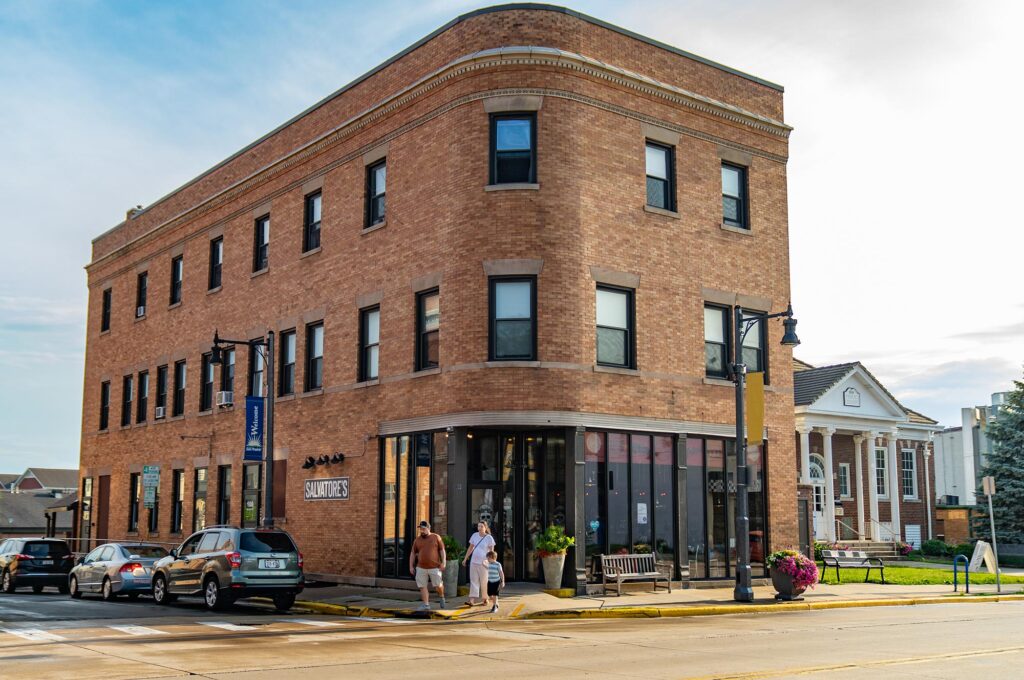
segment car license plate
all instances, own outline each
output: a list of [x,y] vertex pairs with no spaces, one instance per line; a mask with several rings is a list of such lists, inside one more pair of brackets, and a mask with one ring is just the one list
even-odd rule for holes
[[262,559],[258,562],[261,569],[279,569],[283,568],[282,560],[278,559]]
[[38,564],[43,566],[52,565],[54,564],[53,560],[38,560]]

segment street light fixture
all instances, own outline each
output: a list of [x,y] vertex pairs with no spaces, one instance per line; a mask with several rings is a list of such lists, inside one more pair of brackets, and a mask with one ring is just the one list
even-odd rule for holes
[[[735,384],[736,414],[736,482],[735,527],[737,551],[736,584],[734,590],[734,600],[740,602],[753,602],[753,596],[750,561],[748,483],[747,452],[747,441],[745,431],[745,386],[747,367],[743,362],[742,351],[744,337],[756,324],[775,318],[784,318],[784,334],[779,344],[785,346],[795,347],[801,343],[795,332],[797,323],[790,303],[786,311],[774,314],[745,317],[743,307],[737,306],[734,311],[734,362],[731,367],[733,380]],[[759,442],[761,433],[756,433]]]
[[272,507],[273,491],[274,410],[274,332],[269,329],[265,340],[234,340],[220,338],[216,329],[211,352],[211,364],[216,365],[223,363],[223,346],[246,345],[260,352],[263,357],[267,376],[266,382],[267,388],[265,411],[266,415],[264,456],[265,476],[264,503],[263,524],[265,528],[273,528],[273,511]]

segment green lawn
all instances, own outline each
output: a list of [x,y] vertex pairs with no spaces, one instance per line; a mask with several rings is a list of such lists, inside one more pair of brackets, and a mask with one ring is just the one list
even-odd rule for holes
[[[953,572],[939,569],[903,567],[887,565],[885,569],[886,584],[907,585],[953,585]],[[866,570],[855,568],[840,568],[842,583],[863,583]],[[975,584],[995,584],[995,574],[985,573],[970,573],[970,583]],[[1003,584],[1024,584],[1024,576],[1012,576],[1003,574],[1000,579]],[[834,567],[826,571],[824,583],[837,584]],[[869,583],[882,583],[878,570],[872,569]],[[959,581],[963,585],[964,575],[961,570],[958,575]],[[823,568],[819,565],[819,571]]]

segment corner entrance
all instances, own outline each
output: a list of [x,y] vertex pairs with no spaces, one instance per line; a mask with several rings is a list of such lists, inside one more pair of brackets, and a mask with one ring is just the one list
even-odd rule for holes
[[496,541],[499,558],[509,580],[526,581],[540,581],[544,578],[535,542],[542,531],[550,524],[565,526],[565,435],[560,431],[510,432],[476,431],[467,434],[469,474],[469,518],[472,524],[469,533],[474,533],[476,523],[486,520]]

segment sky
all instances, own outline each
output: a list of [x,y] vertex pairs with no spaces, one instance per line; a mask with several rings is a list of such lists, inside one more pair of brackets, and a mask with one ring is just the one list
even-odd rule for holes
[[[1024,367],[1024,286],[1020,286],[1021,219],[1013,208],[1023,178],[1024,135],[1019,134],[1022,2],[634,1],[562,2],[584,13],[785,86],[786,121],[793,127],[788,168],[792,293],[801,341],[796,356],[815,365],[861,360],[904,404],[949,425],[959,425],[959,408],[988,403],[990,393],[1010,389]],[[463,12],[490,4],[485,1],[168,1],[0,0],[0,416],[0,472],[19,472],[27,466],[78,467],[87,290],[85,271],[92,239],[119,222],[129,206],[149,204]]]

